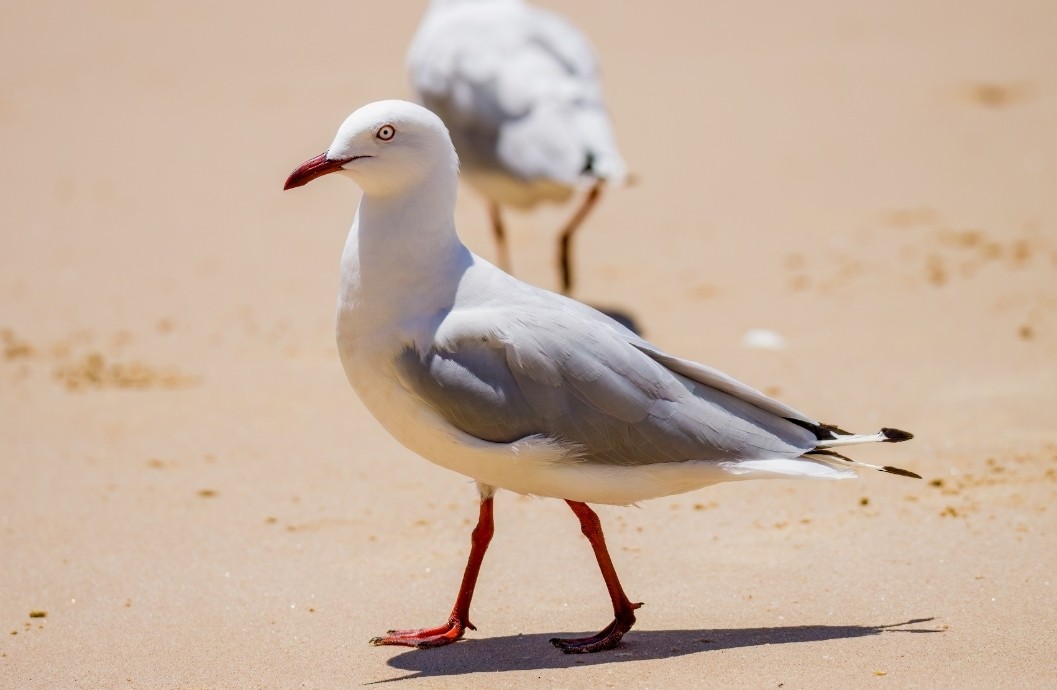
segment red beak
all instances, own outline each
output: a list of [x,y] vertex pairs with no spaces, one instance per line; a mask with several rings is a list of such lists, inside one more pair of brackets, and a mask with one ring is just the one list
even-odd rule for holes
[[323,153],[305,162],[290,174],[284,185],[284,190],[300,187],[317,178],[340,169],[350,159],[343,159],[331,160],[327,158],[327,154]]

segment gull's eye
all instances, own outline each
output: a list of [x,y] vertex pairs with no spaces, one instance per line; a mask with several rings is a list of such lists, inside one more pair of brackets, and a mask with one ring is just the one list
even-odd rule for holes
[[377,129],[376,136],[379,140],[386,141],[390,141],[394,137],[396,132],[394,127],[388,123]]

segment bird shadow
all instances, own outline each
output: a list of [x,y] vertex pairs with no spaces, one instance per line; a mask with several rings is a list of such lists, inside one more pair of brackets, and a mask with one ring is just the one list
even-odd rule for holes
[[734,648],[768,645],[812,642],[863,637],[896,632],[924,634],[944,632],[938,628],[905,628],[905,626],[931,622],[935,617],[911,619],[900,623],[870,626],[850,625],[810,625],[764,628],[634,631],[630,632],[615,650],[591,654],[564,654],[551,647],[548,641],[551,636],[544,634],[519,635],[480,639],[465,639],[455,644],[431,650],[412,650],[399,654],[388,661],[388,666],[413,673],[394,678],[376,681],[368,685],[435,676],[456,676],[461,674],[554,669],[660,659]]
[[590,305],[595,309],[616,321],[630,330],[639,336],[643,335],[642,327],[633,315],[621,309],[613,307],[605,307],[597,305]]

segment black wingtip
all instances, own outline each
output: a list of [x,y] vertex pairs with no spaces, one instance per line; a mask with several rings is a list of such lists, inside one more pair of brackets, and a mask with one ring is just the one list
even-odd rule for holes
[[921,479],[921,476],[913,472],[903,469],[891,466],[884,466],[881,471],[911,478]]
[[889,442],[894,443],[906,441],[915,437],[912,433],[898,429],[892,428],[882,428],[881,432],[885,437],[885,442]]
[[850,435],[852,433],[836,425],[823,423],[819,425],[819,428],[827,432],[830,434],[829,438],[836,438],[836,435]]
[[584,166],[581,172],[582,175],[589,176],[596,176],[595,166],[596,158],[595,153],[589,150],[586,153]]
[[840,435],[850,435],[850,432],[830,424],[817,424],[796,418],[786,417],[786,420],[813,433],[818,440],[834,440]]

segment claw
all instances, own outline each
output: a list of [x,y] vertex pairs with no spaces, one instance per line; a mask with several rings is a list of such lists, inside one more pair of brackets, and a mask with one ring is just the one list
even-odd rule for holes
[[629,631],[634,623],[634,618],[630,621],[615,620],[595,635],[582,638],[553,638],[549,641],[559,649],[568,654],[579,653],[591,653],[615,648],[625,633]]
[[392,645],[412,647],[420,649],[428,649],[453,643],[462,637],[467,626],[458,620],[452,620],[444,625],[433,628],[397,630],[389,630],[385,636],[371,638],[369,643],[374,646]]

